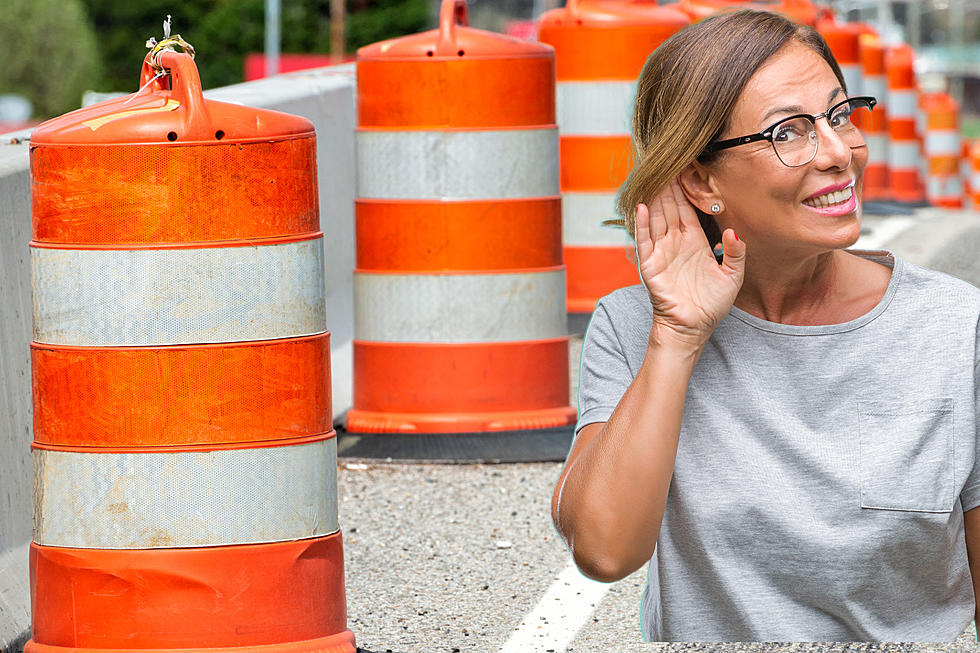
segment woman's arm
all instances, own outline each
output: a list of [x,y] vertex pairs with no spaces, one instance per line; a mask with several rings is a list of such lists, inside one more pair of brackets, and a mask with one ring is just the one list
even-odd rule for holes
[[[964,512],[964,521],[968,561],[972,578],[974,593],[975,597],[980,597],[980,507]],[[980,629],[980,603],[975,609],[975,620],[979,631]]]
[[578,435],[553,495],[552,514],[556,527],[568,543],[577,565],[587,576],[606,582],[620,579],[640,567],[652,555],[660,529],[676,453],[688,383],[701,352],[716,325],[727,314],[741,285],[745,248],[730,229],[724,233],[725,259],[718,266],[694,212],[675,181],[651,206],[650,212],[642,204],[637,209],[636,236],[639,269],[653,306],[653,322],[643,363],[607,423],[586,425]]

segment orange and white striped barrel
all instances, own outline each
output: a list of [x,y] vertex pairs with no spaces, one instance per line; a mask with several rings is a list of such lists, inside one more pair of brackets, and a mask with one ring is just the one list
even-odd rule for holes
[[887,84],[885,69],[885,46],[875,34],[862,33],[859,39],[859,43],[863,77],[862,93],[877,98],[878,103],[867,119],[863,129],[869,156],[863,177],[863,199],[868,200],[880,200],[892,198],[889,177],[889,153],[888,118],[889,114]]
[[787,18],[806,25],[815,26],[819,18],[824,12],[810,0],[762,0],[755,2],[744,0],[679,0],[676,6],[695,20],[700,20],[710,15],[721,11],[738,8],[745,8],[757,10],[771,11],[785,15]]
[[[42,124],[33,134],[31,149],[33,230],[34,340],[31,345],[34,406],[35,521],[30,556],[33,632],[27,653],[133,651],[354,652],[354,637],[347,628],[341,536],[338,523],[336,441],[330,415],[329,338],[325,323],[322,240],[319,228],[314,126],[304,118],[204,100],[192,56],[161,47],[144,61],[143,91],[85,108]],[[168,70],[174,90],[153,72]]]
[[569,0],[567,6],[544,13],[539,24],[539,40],[555,48],[557,80],[557,112],[561,141],[561,179],[564,256],[568,271],[568,312],[590,314],[599,298],[618,288],[638,282],[630,237],[621,229],[602,225],[604,220],[616,217],[615,197],[632,165],[631,118],[637,79],[649,54],[661,43],[688,24],[691,20],[676,10],[643,3],[614,0]]
[[[846,91],[849,96],[867,95],[864,90],[863,75],[860,54],[860,40],[861,32],[857,25],[846,23],[839,23],[831,19],[818,22],[817,30],[826,41],[839,65],[845,81]],[[867,126],[859,123],[858,127],[863,129]]]
[[968,139],[964,137],[961,140],[960,173],[963,186],[963,207],[967,209],[973,209],[978,208],[973,205],[973,184],[972,175],[971,154],[973,143]]
[[975,211],[980,211],[980,138],[973,141],[970,147],[968,159],[970,172],[969,177],[970,206]]
[[925,149],[927,165],[927,175],[926,179],[927,199],[931,205],[951,208],[961,208],[963,204],[963,186],[960,168],[962,146],[959,130],[959,107],[953,98],[947,93],[923,94],[922,105],[926,118]]
[[561,250],[561,209],[558,179],[558,138],[554,105],[554,53],[549,47],[468,27],[466,2],[443,0],[439,29],[369,45],[358,52],[358,93],[355,308],[353,408],[347,414],[346,429],[356,432],[448,433],[522,430],[570,425],[577,414],[569,402],[564,269]]
[[917,88],[914,67],[915,52],[909,45],[899,44],[886,48],[887,105],[889,186],[892,197],[897,200],[907,202],[920,202],[925,197],[923,180],[920,173],[921,147],[916,115],[918,109]]

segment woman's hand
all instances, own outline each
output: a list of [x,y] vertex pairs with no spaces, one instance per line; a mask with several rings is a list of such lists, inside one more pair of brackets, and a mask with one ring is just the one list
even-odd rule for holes
[[714,329],[729,311],[742,284],[745,260],[745,244],[739,240],[732,229],[726,229],[722,236],[724,255],[722,264],[717,263],[694,210],[675,179],[648,207],[639,203],[636,214],[635,233],[639,272],[651,298],[654,321],[650,336],[651,344],[675,343],[700,349],[707,341]]

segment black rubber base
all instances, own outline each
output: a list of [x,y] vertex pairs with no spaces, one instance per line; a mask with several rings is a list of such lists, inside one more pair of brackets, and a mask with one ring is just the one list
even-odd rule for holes
[[481,463],[564,462],[571,445],[574,427],[570,425],[566,427],[517,431],[503,431],[468,433],[351,433],[338,426],[338,454],[340,458],[388,462]]
[[927,202],[917,202],[911,203],[907,202],[887,201],[867,201],[862,204],[862,213],[868,215],[909,215],[914,214],[917,208],[924,208],[930,206]]

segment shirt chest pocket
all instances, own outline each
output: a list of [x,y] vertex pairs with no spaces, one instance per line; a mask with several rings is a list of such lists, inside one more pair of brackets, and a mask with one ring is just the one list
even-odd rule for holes
[[953,446],[953,399],[940,399],[895,406],[874,402],[861,402],[859,409],[860,448],[859,461],[861,488],[861,508],[924,512],[951,512],[955,504]]

